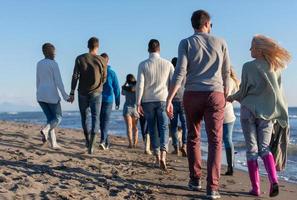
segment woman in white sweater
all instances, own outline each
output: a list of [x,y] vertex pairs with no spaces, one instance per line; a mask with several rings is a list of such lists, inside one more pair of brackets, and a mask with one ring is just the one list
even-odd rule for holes
[[[225,148],[227,163],[228,166],[225,175],[233,176],[234,156],[234,146],[232,141],[232,137],[233,129],[236,118],[233,107],[232,103],[228,102],[226,102],[226,104],[224,112],[223,133],[223,140]],[[228,95],[234,94],[239,88],[239,81],[237,78],[233,68],[231,66],[230,73],[230,79]]]
[[62,117],[62,113],[60,101],[61,99],[59,95],[58,90],[59,89],[62,95],[64,100],[67,101],[69,97],[65,91],[60,72],[58,65],[54,60],[55,54],[55,47],[49,43],[45,43],[42,47],[43,55],[44,53],[45,58],[41,60],[37,63],[36,83],[37,89],[37,100],[47,118],[47,123],[45,127],[41,130],[42,140],[44,144],[50,138],[50,143],[52,148],[57,149],[61,147],[56,143],[55,129],[61,121]]

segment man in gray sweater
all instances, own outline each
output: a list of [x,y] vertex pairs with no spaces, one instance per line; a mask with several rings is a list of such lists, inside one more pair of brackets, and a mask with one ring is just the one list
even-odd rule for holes
[[221,164],[222,138],[222,131],[224,114],[225,96],[228,90],[228,80],[230,77],[230,64],[229,55],[225,41],[209,34],[212,26],[210,16],[206,11],[198,10],[193,13],[191,18],[192,26],[195,32],[194,35],[182,40],[179,45],[177,66],[174,74],[172,83],[167,100],[167,114],[171,119],[173,116],[173,111],[172,100],[182,83],[183,78],[186,76],[185,90],[183,100],[187,119],[188,133],[187,150],[190,174],[189,188],[193,190],[199,190],[201,187],[201,167],[200,132],[202,118],[205,122],[205,126],[208,137],[207,183],[206,189],[208,198],[215,199],[220,198],[219,189],[220,170]]
[[[173,74],[174,70],[173,66],[170,61],[164,59],[160,57],[160,44],[158,40],[152,39],[148,45],[149,58],[139,64],[138,73],[138,78],[136,90],[136,100],[138,108],[139,115],[144,115],[147,121],[152,145],[154,153],[157,162],[162,170],[167,170],[166,163],[166,155],[168,148],[168,139],[169,135],[168,124],[168,118],[166,114],[166,99],[168,95],[168,90],[170,81]],[[158,134],[156,131],[155,127],[156,123],[158,128]]]

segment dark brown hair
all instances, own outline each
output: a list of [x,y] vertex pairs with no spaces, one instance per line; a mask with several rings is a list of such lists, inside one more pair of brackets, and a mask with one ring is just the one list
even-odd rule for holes
[[52,48],[55,49],[54,45],[50,43],[44,43],[42,46],[42,50],[44,54],[48,53],[46,52],[48,48]]
[[148,44],[148,50],[150,53],[157,52],[159,49],[160,51],[160,45],[159,41],[155,39],[151,39]]
[[172,63],[174,67],[176,67],[177,61],[177,57],[173,57],[175,58],[172,58],[171,63]]
[[210,17],[209,13],[203,10],[198,10],[194,12],[193,13],[191,19],[192,26],[194,29],[198,29],[202,27],[201,26],[205,24],[205,23],[210,21]]
[[99,56],[102,56],[104,58],[109,58],[108,54],[107,53],[103,53]]
[[131,84],[136,84],[136,79],[133,74],[128,74],[126,77],[126,83]]
[[88,41],[88,48],[91,50],[96,49],[94,48],[99,47],[99,39],[95,37],[91,37]]

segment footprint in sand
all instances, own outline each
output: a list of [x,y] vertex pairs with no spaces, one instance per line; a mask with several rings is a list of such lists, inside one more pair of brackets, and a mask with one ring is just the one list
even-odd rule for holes
[[233,185],[237,183],[232,179],[227,179],[226,181],[230,186],[230,184]]
[[119,190],[115,188],[111,188],[109,191],[109,195],[113,197],[117,196],[120,191],[121,190]]
[[46,153],[41,151],[38,151],[38,150],[34,152],[36,154],[40,156],[46,155]]
[[88,183],[84,185],[84,189],[89,190],[95,190],[96,188],[96,186],[90,183]]
[[3,175],[8,176],[12,175],[12,173],[7,171],[5,171],[4,170]]
[[0,175],[0,184],[3,183],[8,183],[10,180],[6,177],[2,175]]

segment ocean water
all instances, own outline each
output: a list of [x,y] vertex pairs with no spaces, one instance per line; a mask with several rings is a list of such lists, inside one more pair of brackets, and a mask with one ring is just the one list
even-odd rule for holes
[[[283,171],[278,173],[279,177],[280,178],[287,181],[297,183],[297,167],[296,169],[297,161],[297,108],[289,108],[290,132],[290,142],[289,146],[287,168]],[[235,167],[246,171],[245,144],[239,119],[239,109],[235,107],[235,113],[237,117],[234,127],[233,134],[233,140],[235,147],[236,154],[235,157],[236,166]],[[0,120],[19,122],[26,123],[40,124],[44,124],[45,120],[45,115],[41,112],[5,112],[0,114]],[[124,121],[122,115],[122,111],[113,111],[111,115],[110,130],[110,135],[126,136],[126,130]],[[81,129],[80,114],[76,111],[65,111],[63,114],[63,119],[60,127],[67,128],[77,129]],[[202,129],[202,143],[203,157],[206,158],[207,154],[207,139],[204,127]],[[260,173],[264,174],[266,173],[262,162],[259,158],[260,169]],[[225,163],[225,155],[223,152],[223,163]]]

